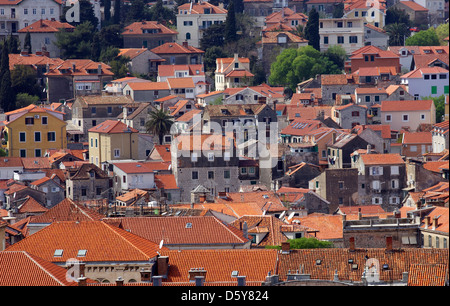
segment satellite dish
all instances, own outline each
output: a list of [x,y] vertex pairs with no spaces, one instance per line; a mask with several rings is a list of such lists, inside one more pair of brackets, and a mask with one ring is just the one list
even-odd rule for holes
[[264,210],[262,215],[265,216],[266,212],[266,210]]
[[159,249],[162,249],[164,241],[162,239],[159,244]]
[[288,220],[290,220],[294,217],[295,213],[296,212],[293,212],[289,215]]

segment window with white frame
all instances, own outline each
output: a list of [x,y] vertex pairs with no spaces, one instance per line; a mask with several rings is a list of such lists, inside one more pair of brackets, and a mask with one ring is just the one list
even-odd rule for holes
[[198,153],[196,152],[192,152],[191,159],[192,162],[197,162],[198,160]]
[[385,121],[387,122],[391,122],[392,120],[392,115],[388,114],[386,114],[385,117]]
[[399,175],[399,166],[391,166],[391,175]]
[[115,158],[119,158],[120,156],[120,149],[114,149],[114,156]]
[[395,180],[391,180],[391,188],[394,189],[398,189],[399,187],[399,180],[397,179],[393,179]]
[[403,114],[402,117],[402,121],[404,122],[408,122],[409,120],[409,115],[407,114]]
[[214,153],[208,153],[208,161],[212,161],[210,162],[214,161]]

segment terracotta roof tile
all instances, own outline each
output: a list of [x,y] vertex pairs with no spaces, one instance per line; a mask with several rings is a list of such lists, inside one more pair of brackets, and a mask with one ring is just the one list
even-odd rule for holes
[[366,165],[385,165],[394,164],[396,165],[405,163],[400,154],[395,153],[392,153],[388,154],[365,154],[361,155],[361,159],[365,166]]
[[32,197],[31,196],[27,196],[26,199],[26,201],[22,203],[19,207],[19,213],[44,213],[49,210],[48,209],[44,207]]
[[161,252],[163,256],[169,256],[169,268],[167,280],[163,280],[163,282],[189,282],[189,269],[203,267],[206,271],[205,282],[209,283],[226,281],[231,282],[236,280],[232,276],[232,271],[238,271],[239,275],[245,275],[247,282],[263,282],[270,271],[274,273],[276,266],[277,250],[253,249],[247,250],[236,249],[232,250],[195,250],[169,251]]
[[156,54],[160,55],[167,54],[203,54],[204,52],[205,51],[199,49],[192,46],[185,46],[174,42],[170,42],[159,46],[150,50],[151,51]]
[[56,265],[50,262],[24,251],[5,251],[0,253],[0,286],[77,286],[77,282],[67,282],[66,277],[67,269]]
[[[157,244],[121,229],[107,224],[101,221],[93,221],[67,222],[57,221],[9,247],[7,251],[25,251],[36,255],[46,260],[54,262],[65,262],[71,258],[80,258],[85,262],[100,262],[107,261],[111,262],[134,261],[146,261],[157,256],[158,245]],[[54,256],[55,250],[59,249],[63,250],[62,256]],[[77,256],[79,250],[86,250],[86,255],[81,257]]]
[[42,20],[43,19],[40,20],[35,22],[30,25],[19,30],[18,33],[28,33],[26,32],[35,33],[55,33],[59,31],[61,29],[71,29],[71,30],[75,29],[75,27],[66,22],[62,22],[55,20],[46,20],[48,19]]
[[448,165],[448,160],[446,161],[430,161],[423,164],[423,167],[427,170],[431,171],[432,172],[440,173],[442,172],[440,168],[441,167],[447,165]]
[[[163,25],[156,21],[141,21],[139,22],[135,22],[125,27],[123,33],[122,31],[122,35],[128,36],[135,35],[141,35],[145,34],[149,36],[164,35],[174,35],[178,34],[178,32]],[[143,31],[148,30],[154,31],[151,33],[146,33]],[[157,33],[152,33],[155,32]]]
[[411,1],[401,1],[402,4],[410,8],[415,11],[424,11],[428,12],[428,9],[415,2]]
[[[175,248],[182,245],[213,245],[230,244],[243,245],[249,241],[244,237],[242,232],[212,216],[199,216],[183,217],[158,217],[150,218],[142,217],[120,218],[120,228],[159,244],[163,239],[163,245],[169,248],[173,247]],[[106,224],[109,220],[116,222],[116,218],[112,219],[105,219]]]
[[179,189],[179,187],[177,185],[174,174],[156,174],[155,177],[155,183],[159,189],[164,188],[164,190],[168,190]]
[[148,162],[119,162],[113,163],[115,167],[116,167],[128,174],[135,173],[152,173],[153,171],[162,170],[169,170],[171,167],[171,162],[165,162],[152,161]]
[[343,233],[342,216],[338,215],[329,215],[317,213],[312,213],[307,216],[303,217],[294,217],[290,220],[292,224],[296,220],[300,221],[300,224],[309,228],[317,230],[315,235],[317,239],[323,240],[338,239],[343,239]]
[[430,132],[404,132],[402,142],[403,140],[403,144],[432,144],[432,133]]
[[200,2],[198,3],[194,3],[191,7],[190,3],[186,3],[179,6],[178,8],[179,12],[181,10],[186,10],[191,14],[204,14],[204,9],[210,9],[210,13],[208,14],[227,14],[227,10],[224,9],[209,3],[210,2]]
[[138,133],[139,131],[133,128],[128,126],[122,122],[117,120],[106,120],[94,127],[93,127],[87,131],[90,132],[105,134],[110,134],[133,133]]
[[67,198],[62,201],[48,210],[44,214],[32,218],[32,223],[51,223],[57,221],[90,221],[99,220],[103,218],[104,216],[91,210],[87,208],[82,205],[76,203],[68,198]]
[[446,286],[446,282],[448,278],[448,265],[444,264],[438,264],[416,263],[412,263],[410,269],[408,277],[408,286]]
[[429,110],[431,109],[433,101],[431,100],[408,100],[392,101],[384,100],[381,104],[381,111],[384,112],[406,111],[410,111]]
[[251,202],[256,203],[260,207],[261,211],[266,211],[269,213],[286,211],[287,209],[282,202],[276,193],[272,191],[258,191],[249,193],[235,192],[227,193],[226,198],[216,197],[216,203],[221,203],[244,202]]

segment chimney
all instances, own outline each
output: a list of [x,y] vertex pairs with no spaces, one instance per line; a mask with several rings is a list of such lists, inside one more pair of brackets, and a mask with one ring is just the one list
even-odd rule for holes
[[288,242],[282,242],[281,245],[281,253],[284,254],[289,254],[290,252],[290,243]]
[[152,281],[153,279],[153,286],[162,286],[162,276],[153,276]]
[[72,63],[72,72],[75,72],[76,68],[76,64],[74,63]]
[[392,251],[392,237],[386,237],[386,251]]
[[149,282],[151,279],[151,271],[143,268],[140,270],[141,282]]
[[204,276],[195,276],[195,286],[203,286],[205,278]]
[[199,198],[199,202],[202,203],[206,202],[206,195],[200,195]]
[[371,152],[371,146],[369,143],[367,146],[367,154],[370,154]]
[[4,250],[6,247],[5,232],[7,225],[7,223],[0,220],[0,252]]
[[124,285],[124,281],[122,277],[120,275],[116,280],[116,286],[122,286]]
[[189,275],[189,281],[195,281],[197,277],[201,276],[201,277],[205,278],[206,276],[207,271],[203,268],[192,268],[188,271]]
[[182,46],[186,48],[188,48],[188,43],[189,42],[185,41],[183,43],[182,41]]
[[239,60],[238,53],[234,53],[234,60],[235,62],[239,62]]
[[98,75],[101,75],[102,73],[102,65],[100,64],[98,64]]
[[237,286],[246,286],[246,276],[237,276]]
[[362,220],[362,215],[361,208],[358,208],[358,220]]
[[433,219],[433,228],[431,229],[436,230],[436,228],[437,228],[439,224],[438,222],[439,216],[435,216]]
[[398,219],[401,218],[401,212],[397,209],[394,213],[394,217]]
[[248,226],[246,222],[244,220],[244,223],[242,227],[243,234],[246,239],[248,239]]
[[333,132],[332,135],[332,144],[335,144],[336,140],[336,133]]
[[87,284],[87,278],[83,276],[82,276],[78,278],[78,286],[86,286]]
[[157,265],[157,275],[165,277],[167,277],[169,265],[168,263],[169,261],[169,257],[167,256],[159,256],[156,263]]
[[353,252],[354,250],[355,252],[355,239],[354,237],[350,237],[349,240],[349,251]]
[[426,216],[425,219],[425,229],[428,229],[431,225],[431,218],[430,216]]

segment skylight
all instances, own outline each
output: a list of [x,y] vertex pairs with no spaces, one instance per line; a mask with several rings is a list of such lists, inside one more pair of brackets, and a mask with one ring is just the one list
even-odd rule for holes
[[192,223],[187,223],[186,226],[186,228],[192,228]]
[[63,251],[62,249],[56,249],[54,253],[54,257],[62,257]]
[[77,254],[77,257],[85,257],[87,252],[87,250],[81,249],[83,250],[79,250]]

